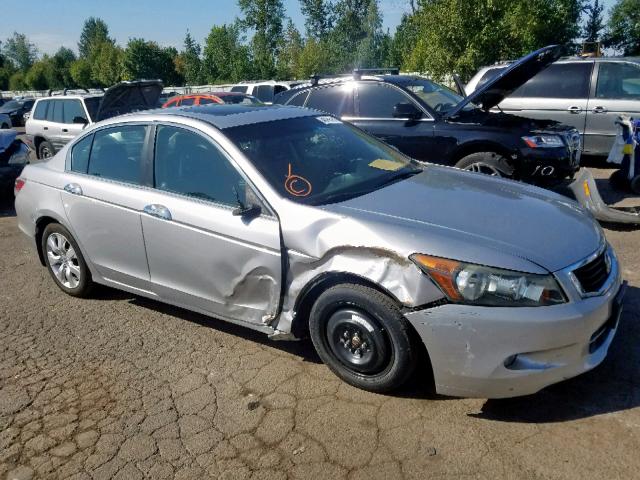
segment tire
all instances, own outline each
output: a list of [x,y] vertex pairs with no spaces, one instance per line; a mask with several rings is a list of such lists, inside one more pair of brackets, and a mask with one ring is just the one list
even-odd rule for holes
[[49,158],[53,156],[54,154],[54,150],[50,142],[44,140],[39,144],[38,149],[38,158],[40,159]]
[[508,178],[512,178],[514,173],[514,168],[510,165],[505,157],[495,152],[478,152],[466,156],[459,160],[454,166],[458,168],[469,171]]
[[74,297],[85,297],[89,295],[93,285],[90,272],[75,240],[66,228],[57,223],[50,223],[45,229],[42,236],[41,246],[46,266],[51,276],[62,291]]
[[372,288],[356,284],[346,283],[331,287],[321,294],[312,307],[309,318],[309,329],[311,338],[318,354],[323,361],[336,375],[349,384],[361,389],[374,392],[386,392],[400,387],[412,374],[415,369],[419,352],[419,346],[408,322],[396,305],[389,297]]

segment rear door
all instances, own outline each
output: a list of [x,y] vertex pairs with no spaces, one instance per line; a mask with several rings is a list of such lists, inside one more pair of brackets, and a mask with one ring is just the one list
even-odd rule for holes
[[[306,99],[305,107],[311,108],[334,115],[339,118],[349,121],[355,118],[354,95],[354,88],[352,83],[344,84],[319,88],[311,90]],[[296,101],[289,102],[290,105],[299,105],[298,99],[303,100],[306,95],[304,93],[295,98]]]
[[607,155],[612,146],[616,131],[615,122],[619,115],[625,114],[637,119],[640,115],[640,65],[632,62],[615,62],[604,61],[596,63],[596,71],[597,77],[588,106],[586,130],[585,135],[585,150],[591,154],[600,155]]
[[68,142],[63,135],[64,119],[64,100],[56,99],[50,101],[46,116],[46,122],[43,123],[43,135],[52,145],[55,151],[58,151]]
[[210,138],[197,131],[170,125],[158,125],[156,134],[154,164],[154,189],[146,194],[147,206],[142,216],[142,222],[153,290],[169,302],[211,313],[229,320],[244,321],[259,325],[268,323],[275,315],[279,306],[282,270],[280,230],[277,218],[262,203],[262,213],[256,217],[246,218],[232,214],[239,200],[253,204],[260,202],[252,187],[222,149]]
[[387,143],[394,146],[402,152],[411,157],[419,160],[428,161],[434,160],[432,153],[434,145],[434,120],[425,112],[422,118],[415,120],[394,117],[394,106],[400,103],[412,103],[418,110],[425,111],[412,98],[400,89],[391,85],[375,82],[361,82],[357,84],[356,107],[356,116],[348,121],[367,131]]
[[64,125],[61,125],[60,141],[65,144],[80,134],[83,130],[88,122],[88,115],[80,99],[66,99],[62,100],[55,100],[62,102],[63,112],[63,121]]
[[83,251],[105,279],[117,285],[149,291],[149,275],[143,240],[140,213],[145,205],[150,166],[147,144],[150,128],[143,124],[127,124],[101,129],[83,138],[73,146],[69,160],[66,182],[62,196],[66,214]]
[[593,67],[593,61],[586,60],[572,63],[555,63],[536,75],[513,93],[514,103],[503,102],[510,113],[514,112],[523,117],[547,120],[555,120],[574,127],[584,135],[586,119],[588,99]]

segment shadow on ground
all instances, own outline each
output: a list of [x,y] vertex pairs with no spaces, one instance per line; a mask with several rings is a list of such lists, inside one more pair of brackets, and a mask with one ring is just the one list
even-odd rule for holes
[[510,399],[488,400],[484,403],[481,412],[469,415],[477,418],[495,421],[533,423],[561,422],[623,411],[640,406],[640,383],[637,379],[640,368],[640,351],[637,347],[640,336],[639,316],[640,300],[640,288],[629,287],[625,298],[623,315],[616,336],[609,350],[609,355],[601,365],[592,371],[561,383],[549,387],[534,395]]

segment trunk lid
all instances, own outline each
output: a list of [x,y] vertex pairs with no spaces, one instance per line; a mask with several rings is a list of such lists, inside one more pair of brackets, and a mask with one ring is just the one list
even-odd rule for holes
[[160,80],[137,80],[135,81],[123,81],[107,89],[99,105],[95,120],[96,122],[110,118],[115,116],[147,109],[156,108],[157,102],[164,86]]

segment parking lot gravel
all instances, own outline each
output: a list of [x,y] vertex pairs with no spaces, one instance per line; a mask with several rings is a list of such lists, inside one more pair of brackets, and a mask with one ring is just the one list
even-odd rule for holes
[[548,388],[533,396],[504,400],[442,398],[430,393],[423,369],[406,388],[389,396],[362,392],[340,381],[320,362],[309,342],[272,342],[263,335],[207,317],[106,288],[99,288],[90,300],[67,297],[55,285],[21,237],[10,205],[4,205],[0,212],[0,478],[153,479],[291,479],[498,478],[637,478],[640,470],[640,350],[637,343],[640,336],[640,231],[607,230],[607,236],[617,251],[630,286],[619,331],[606,361],[594,371]]

